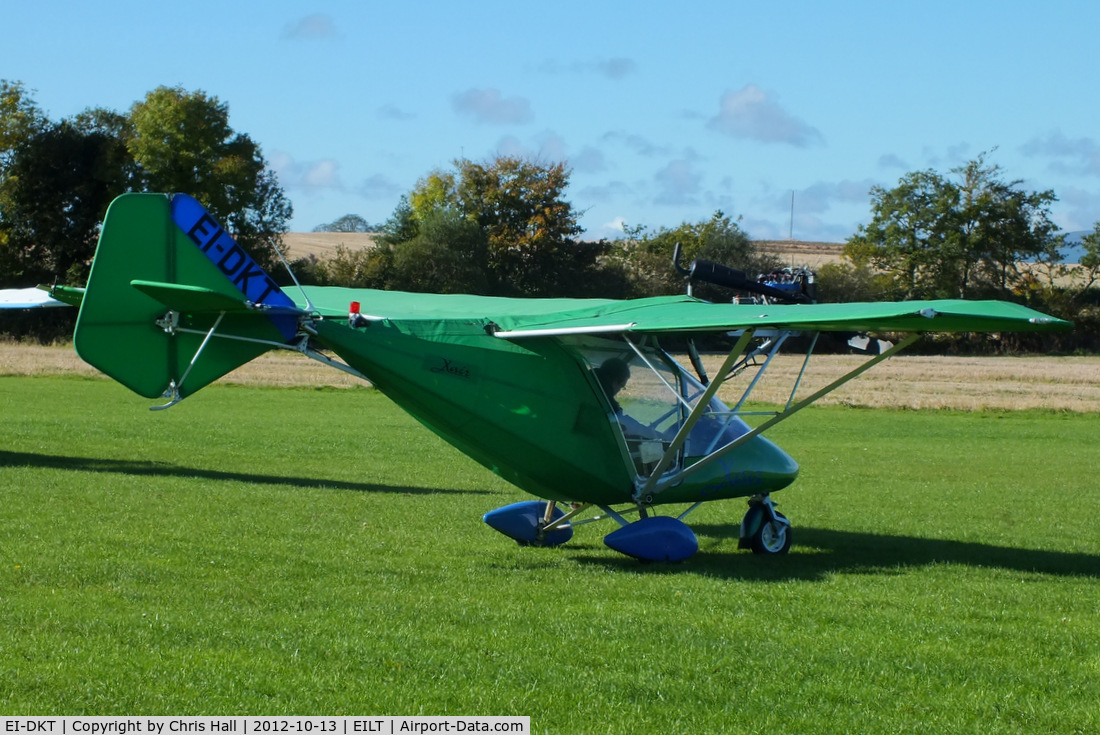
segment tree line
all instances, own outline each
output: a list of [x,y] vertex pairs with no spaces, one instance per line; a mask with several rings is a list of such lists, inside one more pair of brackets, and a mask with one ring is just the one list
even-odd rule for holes
[[829,301],[858,301],[955,298],[964,299],[998,299],[1018,302],[1075,322],[1075,331],[1068,335],[1006,335],[996,338],[940,337],[950,347],[1019,349],[1100,350],[1100,254],[1100,221],[1079,243],[1083,253],[1078,264],[1063,263],[1067,237],[1052,224],[1050,208],[1057,199],[1054,191],[1026,191],[1019,180],[1008,180],[1000,167],[987,161],[989,154],[985,153],[946,174],[928,170],[907,173],[894,188],[874,187],[871,191],[871,221],[849,238],[844,247],[845,261],[824,267],[819,275]]
[[[315,229],[342,232],[375,232],[376,247],[356,250],[341,247],[329,259],[303,258],[291,264],[302,283],[415,291],[529,297],[585,297],[626,298],[683,292],[684,280],[671,263],[674,244],[682,243],[685,262],[699,257],[736,267],[752,275],[782,268],[782,260],[750,239],[736,220],[720,210],[705,220],[669,228],[627,227],[620,238],[595,242],[579,239],[578,212],[566,197],[570,171],[566,165],[504,156],[484,162],[461,159],[420,179],[383,224],[372,225],[353,213]],[[112,198],[129,191],[187,192],[197,197],[274,276],[290,281],[275,264],[293,208],[253,139],[229,126],[228,107],[216,98],[177,87],[158,87],[124,113],[94,108],[62,121],[49,121],[22,84],[0,80],[0,288],[54,282],[81,283],[86,279],[104,213]],[[824,301],[889,300],[921,298],[1001,298],[1025,303],[1079,323],[1074,335],[1057,342],[1002,342],[993,348],[1096,349],[1100,323],[1100,223],[1082,242],[1086,255],[1075,268],[1062,263],[1063,240],[1050,219],[1053,191],[1029,192],[982,156],[946,174],[930,170],[907,173],[894,188],[876,187],[870,191],[872,218],[845,243],[845,261],[824,266],[817,271],[818,297]],[[694,294],[713,300],[728,300],[731,294],[703,287]]]
[[0,80],[0,286],[25,286],[53,282],[82,283],[87,277],[104,213],[114,197],[127,192],[187,192],[197,197],[261,263],[271,264],[293,209],[254,140],[229,126],[227,105],[212,96],[175,87],[158,87],[124,113],[94,107],[70,118],[54,121],[47,118],[21,83]]
[[458,159],[451,169],[435,171],[420,180],[409,194],[402,197],[389,220],[377,228],[374,247],[355,250],[341,247],[327,260],[301,259],[291,265],[308,283],[440,293],[465,293],[519,297],[587,297],[628,298],[683,291],[685,282],[672,266],[673,245],[682,243],[686,260],[699,257],[736,265],[756,274],[782,266],[777,256],[760,251],[736,222],[719,210],[704,222],[648,231],[643,227],[628,228],[627,236],[616,240],[580,241],[578,214],[565,195],[570,170],[562,163],[540,163],[506,155],[484,163]]
[[[313,283],[401,290],[521,296],[595,296],[623,299],[684,291],[684,279],[671,264],[675,243],[683,244],[685,262],[698,257],[734,266],[753,276],[783,268],[782,259],[750,239],[735,220],[718,210],[709,220],[650,231],[643,226],[627,227],[621,239],[579,242],[576,213],[563,196],[569,172],[562,164],[542,164],[505,157],[483,164],[460,158],[451,169],[432,172],[401,200],[388,222],[375,228],[376,247],[357,250],[342,248],[325,261],[302,259],[295,266]],[[870,191],[872,218],[845,243],[843,261],[823,265],[815,275],[821,301],[841,302],[922,299],[999,299],[1019,302],[1078,323],[1072,335],[953,335],[924,342],[934,350],[1097,350],[1100,342],[1100,223],[1080,241],[1084,252],[1079,264],[1064,264],[1065,238],[1053,224],[1049,207],[1057,200],[1053,191],[1030,192],[982,155],[946,174],[930,170],[907,173],[894,188],[876,187]],[[694,293],[709,300],[729,300],[730,293],[705,285]]]

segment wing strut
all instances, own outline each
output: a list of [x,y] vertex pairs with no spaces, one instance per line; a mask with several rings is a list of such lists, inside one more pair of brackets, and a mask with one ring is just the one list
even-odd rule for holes
[[806,353],[806,355],[798,375],[793,386],[785,408],[790,408],[804,375],[819,338],[821,332],[815,332]]
[[[660,479],[657,472],[651,475],[640,495],[659,493],[662,488],[681,482],[685,478],[709,465],[721,457],[828,394],[861,374],[870,368],[904,349],[921,337],[921,333],[912,333],[893,347],[862,364],[806,398],[788,407],[760,425],[718,450],[672,476]],[[659,465],[663,470],[668,467]],[[661,487],[657,488],[658,480]]]
[[754,328],[748,328],[742,334],[726,358],[715,378],[707,387],[686,420],[681,426],[656,467],[643,485],[635,489],[634,498],[636,502],[642,502],[642,499],[658,492],[657,486],[662,475],[672,464],[694,426],[705,413],[718,390],[725,381],[737,359],[742,355],[755,334]]

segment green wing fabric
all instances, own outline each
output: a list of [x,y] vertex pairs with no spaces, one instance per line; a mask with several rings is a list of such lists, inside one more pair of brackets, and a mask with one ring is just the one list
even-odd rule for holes
[[486,329],[504,338],[520,339],[564,332],[702,333],[750,328],[789,329],[809,331],[922,332],[1066,331],[1072,324],[1021,305],[1000,301],[943,300],[800,305],[747,305],[708,303],[688,296],[668,296],[631,300],[579,299],[515,299],[461,295],[416,294],[385,291],[332,288],[306,288],[305,293],[318,311],[327,316],[346,316],[351,301],[359,301],[362,314],[414,329],[424,328],[424,322],[457,322]]

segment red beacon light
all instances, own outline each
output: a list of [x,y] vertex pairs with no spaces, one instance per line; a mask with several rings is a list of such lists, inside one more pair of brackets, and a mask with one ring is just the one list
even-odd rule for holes
[[364,326],[369,322],[360,314],[361,306],[360,301],[351,301],[349,308],[349,313],[348,324],[353,328],[358,328]]

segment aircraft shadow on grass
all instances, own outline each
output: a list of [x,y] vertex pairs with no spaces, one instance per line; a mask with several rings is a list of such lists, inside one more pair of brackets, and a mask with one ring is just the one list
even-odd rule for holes
[[291,477],[243,472],[226,471],[189,467],[163,462],[78,457],[0,450],[0,466],[24,466],[85,472],[112,473],[135,476],[196,478],[218,481],[236,481],[260,484],[306,488],[323,488],[372,493],[411,494],[491,494],[487,491],[412,487],[300,477]]
[[[737,550],[738,526],[700,524],[691,526],[700,539],[700,551],[686,563],[642,565],[647,571],[672,574],[691,573],[735,579],[764,581],[821,580],[834,573],[864,574],[891,574],[926,565],[949,564],[1069,577],[1100,578],[1100,556],[1093,554],[1006,547],[982,543],[858,532],[832,529],[798,527],[790,554],[767,559]],[[629,559],[583,556],[578,561],[615,568],[639,569],[639,562]]]

